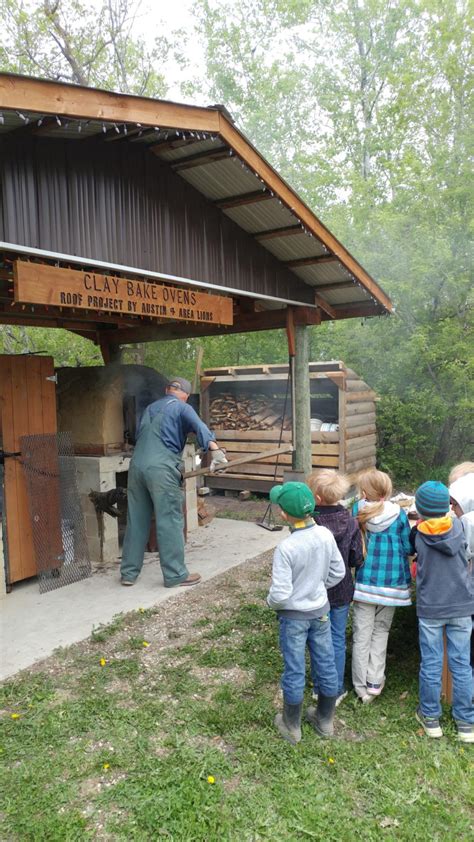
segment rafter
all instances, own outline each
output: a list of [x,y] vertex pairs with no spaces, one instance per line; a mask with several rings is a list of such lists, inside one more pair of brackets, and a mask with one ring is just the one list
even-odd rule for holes
[[215,201],[215,206],[223,210],[244,205],[256,203],[269,200],[275,197],[271,193],[264,190],[260,190],[252,192],[228,197]]
[[315,293],[315,302],[326,314],[330,316],[331,320],[336,318],[336,312],[332,306],[321,296],[317,293]]
[[333,262],[338,260],[338,256],[331,254],[322,254],[324,255],[319,255],[286,261],[285,264],[288,268],[293,269],[308,266],[321,264]]
[[302,234],[305,232],[299,223],[295,225],[271,229],[255,233],[254,237],[260,242],[277,238]]
[[226,147],[220,147],[217,149],[212,149],[190,155],[175,161],[170,162],[172,169],[177,172],[201,166],[225,159],[230,159],[232,152]]

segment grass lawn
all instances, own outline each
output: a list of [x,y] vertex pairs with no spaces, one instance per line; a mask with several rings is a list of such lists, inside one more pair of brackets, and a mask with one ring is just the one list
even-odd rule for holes
[[269,578],[270,553],[193,590],[181,593],[155,610],[140,610],[96,631],[91,640],[60,652],[43,664],[0,687],[1,728],[0,840],[15,840],[173,840],[177,842],[234,840],[328,840],[467,840],[473,838],[473,749],[458,744],[448,712],[445,717],[445,739],[429,742],[414,719],[417,696],[417,661],[416,628],[413,611],[400,609],[390,639],[387,687],[382,697],[364,708],[350,695],[337,712],[337,738],[322,742],[306,724],[302,741],[295,749],[280,739],[271,723],[279,705],[278,682],[281,666],[275,617],[263,602]]

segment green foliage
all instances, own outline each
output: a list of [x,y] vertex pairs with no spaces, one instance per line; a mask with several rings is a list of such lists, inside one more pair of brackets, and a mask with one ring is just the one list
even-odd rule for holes
[[156,70],[169,48],[166,38],[159,37],[153,50],[148,50],[143,40],[131,37],[131,31],[141,5],[141,0],[104,0],[101,7],[93,8],[80,0],[42,0],[36,3],[25,0],[0,0],[0,19],[3,25],[3,39],[0,45],[0,69],[24,74],[74,82],[78,84],[149,96],[164,96],[166,88],[163,75]]
[[[472,337],[472,276],[470,267],[469,118],[471,17],[467,0],[410,0],[401,4],[384,0],[334,0],[318,3],[255,0],[251,15],[246,0],[198,0],[199,27],[206,44],[208,83],[214,100],[225,102],[259,147],[386,290],[396,305],[392,318],[329,324],[312,330],[312,359],[341,358],[379,392],[379,463],[394,474],[396,482],[411,483],[442,473],[445,466],[469,457],[470,419],[474,403]],[[272,356],[268,344],[260,351],[261,334],[251,347],[254,363]],[[275,337],[272,362],[282,359],[283,342]],[[238,342],[229,346],[242,354]]]
[[[120,640],[109,634],[105,650],[107,666],[99,667],[97,648],[70,647],[64,666],[57,657],[48,662],[48,669],[4,684],[0,692],[2,728],[0,751],[0,783],[3,798],[0,826],[1,839],[42,840],[129,839],[211,840],[282,840],[325,839],[334,842],[359,836],[371,842],[384,838],[418,842],[470,838],[470,752],[456,741],[451,717],[443,716],[444,738],[435,744],[420,733],[414,715],[418,697],[415,610],[403,608],[396,616],[389,640],[387,685],[382,696],[369,706],[362,706],[350,695],[336,713],[336,739],[320,740],[305,722],[302,742],[295,748],[281,740],[272,722],[280,703],[277,687],[281,664],[274,613],[247,593],[233,604],[226,593],[226,608],[204,604],[194,612],[192,644],[162,646],[150,660],[149,653],[123,661]],[[128,614],[123,635],[145,633],[150,640],[155,630],[155,618]]]
[[[193,11],[206,65],[205,79],[199,83],[190,79],[182,87],[187,96],[225,104],[256,145],[393,298],[396,313],[390,318],[327,324],[311,331],[311,358],[340,358],[355,369],[381,396],[378,415],[380,464],[393,472],[396,483],[413,483],[444,472],[447,466],[474,456],[469,448],[473,395],[471,227],[470,150],[472,15],[466,0],[219,0],[196,0]],[[0,64],[5,69],[159,96],[166,90],[157,57],[167,52],[169,44],[161,39],[149,55],[141,42],[128,36],[140,4],[129,0],[110,0],[97,13],[78,0],[29,3],[24,0],[0,0],[0,17],[5,21]],[[148,363],[167,375],[194,376],[198,345],[204,348],[203,367],[286,361],[287,353],[283,331],[151,344],[126,352],[125,359]],[[37,350],[53,354],[58,365],[101,363],[97,347],[69,333],[3,327],[0,337],[7,352]],[[181,32],[174,51],[185,57],[187,47]]]

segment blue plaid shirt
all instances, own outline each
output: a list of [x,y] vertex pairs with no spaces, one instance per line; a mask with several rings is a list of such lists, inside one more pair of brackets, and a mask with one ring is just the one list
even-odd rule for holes
[[367,552],[363,565],[357,570],[355,585],[354,600],[376,604],[395,606],[412,604],[410,592],[411,578],[408,560],[408,556],[411,551],[409,539],[410,529],[408,519],[404,511],[400,509],[400,515],[386,530],[379,532],[371,532],[368,528],[365,533]]

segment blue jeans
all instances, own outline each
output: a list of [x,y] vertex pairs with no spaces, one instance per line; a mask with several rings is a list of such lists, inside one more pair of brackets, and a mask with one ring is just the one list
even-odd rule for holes
[[[329,614],[331,626],[331,631],[335,660],[336,669],[338,678],[338,687],[337,696],[341,695],[344,691],[344,683],[346,656],[346,630],[350,604],[331,608]],[[313,689],[316,694],[319,693],[319,687],[318,674],[312,671],[312,675]]]
[[445,619],[427,619],[419,618],[419,638],[421,657],[419,680],[420,712],[427,717],[439,718],[442,710],[440,701],[444,650],[443,643],[443,629],[446,629],[448,664],[453,678],[453,699],[452,708],[454,720],[474,724],[474,709],[472,705],[472,673],[470,665],[470,641],[472,629],[471,616],[459,618]]
[[298,704],[303,701],[306,669],[305,657],[306,645],[310,651],[311,673],[318,675],[320,692],[326,696],[337,696],[338,682],[329,618],[327,614],[322,618],[309,620],[291,619],[283,616],[279,618],[280,628],[280,647],[284,662],[284,669],[281,684],[285,701],[290,704]]

